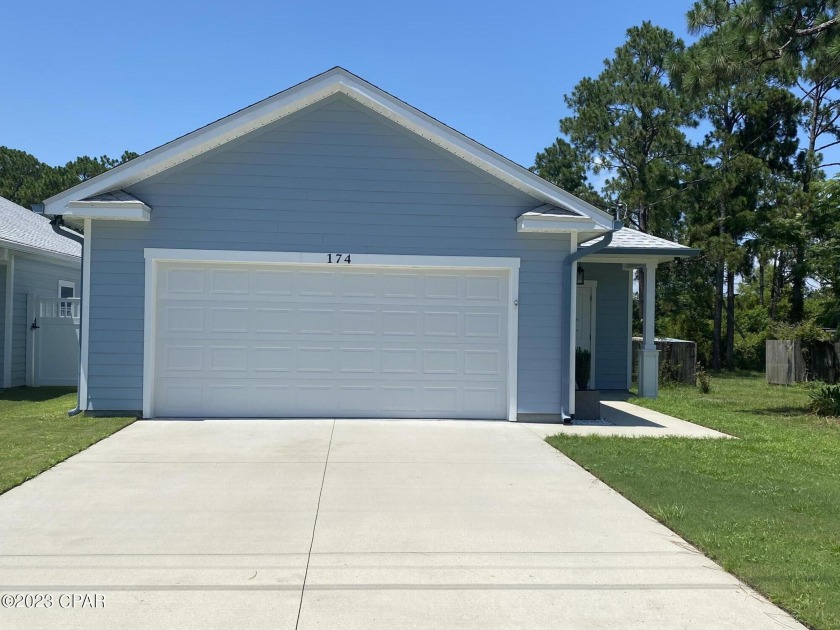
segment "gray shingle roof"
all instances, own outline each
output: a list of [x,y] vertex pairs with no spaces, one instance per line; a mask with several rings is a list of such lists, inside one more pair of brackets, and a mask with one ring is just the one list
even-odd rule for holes
[[81,256],[81,246],[74,241],[56,234],[53,230],[48,219],[12,202],[0,196],[0,246],[7,244],[11,246],[20,245],[50,252],[79,257]]
[[[686,256],[696,255],[699,250],[629,228],[622,228],[614,233],[612,241],[604,251],[641,252],[649,251],[653,253],[657,251],[661,251],[668,254],[675,253]],[[582,244],[581,247],[587,247],[597,244],[601,238]]]

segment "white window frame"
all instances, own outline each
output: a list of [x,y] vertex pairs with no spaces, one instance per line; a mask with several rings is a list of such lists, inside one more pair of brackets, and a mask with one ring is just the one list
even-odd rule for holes
[[[61,299],[72,299],[76,298],[76,284],[74,281],[58,280],[58,297]],[[72,317],[73,310],[72,303],[64,302],[59,302],[59,316],[63,318],[68,317]],[[73,293],[71,297],[63,297],[60,291],[64,288],[71,288]]]
[[58,292],[57,296],[62,299],[61,290],[63,288],[71,288],[73,291],[73,295],[69,297],[71,297],[71,299],[76,297],[76,282],[72,281],[60,280],[58,282]]
[[[317,253],[248,251],[171,249],[145,248],[144,347],[143,372],[143,418],[153,418],[155,347],[156,328],[155,307],[159,263],[172,262],[233,263],[263,263],[283,265],[308,265],[327,268],[346,268],[351,265],[328,263],[328,257],[337,255],[329,252]],[[507,420],[517,421],[518,363],[518,307],[520,258],[507,257],[478,257],[359,254],[350,251],[340,252],[351,255],[352,267],[417,267],[443,269],[488,269],[507,270],[509,275],[508,328]]]

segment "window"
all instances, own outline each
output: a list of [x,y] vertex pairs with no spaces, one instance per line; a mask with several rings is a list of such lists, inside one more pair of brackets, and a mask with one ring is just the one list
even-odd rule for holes
[[[58,285],[58,297],[63,299],[66,298],[75,298],[75,282],[59,280]],[[73,317],[73,303],[69,302],[61,301],[59,307],[59,317]]]

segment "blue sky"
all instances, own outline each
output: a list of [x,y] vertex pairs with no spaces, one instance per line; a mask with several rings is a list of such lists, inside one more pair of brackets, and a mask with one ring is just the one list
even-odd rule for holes
[[238,0],[193,2],[37,1],[7,3],[0,49],[3,61],[3,88],[0,100],[0,144],[27,151],[49,164],[61,164],[81,154],[118,156],[125,149],[141,153],[336,65],[344,67],[525,166],[532,165],[534,155],[557,137],[557,120],[566,112],[562,99],[582,77],[599,73],[602,63],[623,40],[626,29],[647,19],[685,36],[685,4],[652,0],[583,2],[412,1],[304,2]]

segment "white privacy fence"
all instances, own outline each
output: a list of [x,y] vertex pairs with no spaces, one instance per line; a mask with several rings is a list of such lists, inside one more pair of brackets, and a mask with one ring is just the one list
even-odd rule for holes
[[27,307],[28,318],[27,351],[27,385],[34,387],[52,385],[72,386],[77,384],[79,364],[79,345],[81,302],[79,298],[42,297],[29,295]]

